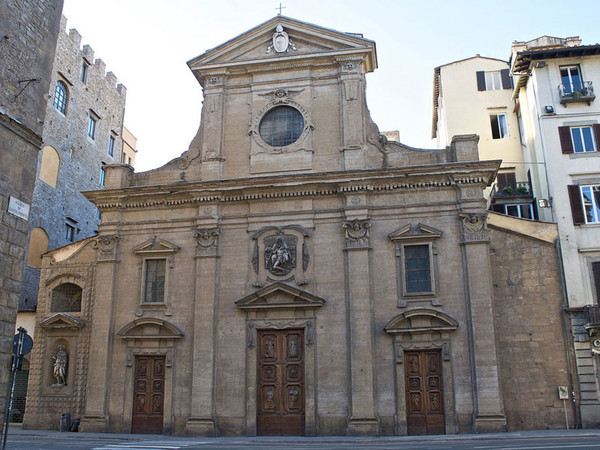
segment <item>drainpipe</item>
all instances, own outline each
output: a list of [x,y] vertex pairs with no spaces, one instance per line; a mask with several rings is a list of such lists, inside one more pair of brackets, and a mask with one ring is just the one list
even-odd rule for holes
[[561,321],[565,346],[568,375],[572,401],[571,404],[575,420],[575,424],[574,428],[578,429],[581,428],[581,411],[576,403],[575,392],[575,388],[573,380],[572,354],[570,350],[572,345],[569,335],[570,330],[567,328],[566,309],[568,306],[568,297],[566,287],[564,269],[562,257],[562,250],[559,237],[555,241],[555,248],[558,260],[562,299],[561,308]]

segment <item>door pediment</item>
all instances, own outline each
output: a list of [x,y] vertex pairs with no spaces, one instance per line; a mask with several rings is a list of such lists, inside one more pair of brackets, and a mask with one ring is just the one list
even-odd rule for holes
[[177,326],[165,320],[153,318],[142,318],[132,321],[121,329],[117,334],[123,339],[180,339],[184,334]]
[[325,305],[325,300],[309,293],[305,291],[283,283],[274,283],[235,302],[238,307],[243,310],[278,309],[316,308]]
[[400,314],[388,322],[384,328],[387,333],[394,335],[401,334],[434,332],[432,331],[442,332],[455,331],[458,327],[458,322],[453,318],[447,314],[437,310],[425,308],[417,308]]

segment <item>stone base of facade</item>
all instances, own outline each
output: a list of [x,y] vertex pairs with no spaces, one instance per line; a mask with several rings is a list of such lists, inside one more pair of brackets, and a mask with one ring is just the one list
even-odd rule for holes
[[373,417],[368,417],[366,418],[351,418],[348,425],[348,429],[347,434],[351,436],[375,436],[379,434],[379,424],[377,420]]
[[86,432],[108,432],[108,419],[104,416],[84,416],[81,420],[79,431]]
[[581,402],[580,407],[581,420],[581,424],[582,428],[600,428],[600,402],[595,402]]
[[507,423],[505,415],[478,415],[475,419],[475,432],[478,433],[503,432],[507,431]]
[[185,426],[185,434],[191,436],[207,436],[211,437],[216,436],[216,429],[215,424],[213,419],[211,418],[192,417],[187,420]]

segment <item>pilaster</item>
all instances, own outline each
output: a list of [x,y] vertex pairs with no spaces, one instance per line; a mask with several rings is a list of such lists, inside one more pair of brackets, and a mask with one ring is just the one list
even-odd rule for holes
[[225,96],[224,87],[226,73],[217,73],[207,75],[204,80],[204,101],[202,117],[203,123],[202,166],[202,180],[220,179],[222,175],[223,164],[225,159],[222,155],[223,125],[224,123],[224,100]]
[[193,235],[196,241],[195,270],[194,333],[194,342],[192,360],[192,374],[191,416],[186,423],[186,433],[192,435],[201,435],[212,436],[216,435],[214,416],[214,313],[217,277],[219,227],[204,227],[194,230]]
[[94,325],[91,329],[90,348],[93,349],[94,357],[89,359],[87,370],[86,397],[85,412],[81,422],[81,430],[87,432],[107,432],[109,427],[108,418],[108,390],[111,385],[111,363],[113,324],[113,307],[115,298],[118,273],[119,249],[118,245],[119,235],[100,235],[97,239],[98,258],[95,281],[96,285],[93,309],[98,312],[102,310],[103,314],[94,314]]
[[469,341],[472,367],[474,407],[474,427],[476,432],[489,432],[506,431],[506,422],[500,389],[498,360],[493,313],[492,291],[491,280],[491,266],[489,256],[489,242],[487,238],[486,220],[487,214],[460,214],[462,237],[464,271],[466,272],[466,306],[470,337]]
[[370,286],[369,242],[371,222],[368,218],[361,219],[355,218],[351,220],[345,220],[342,224],[345,234],[346,245],[344,250],[346,254],[346,295],[349,313],[348,322],[350,338],[351,409],[351,414],[348,426],[348,435],[376,435],[379,431],[378,421],[375,416],[374,386],[373,367],[371,291]]
[[364,103],[365,89],[364,76],[362,72],[362,60],[355,58],[343,58],[338,60],[340,67],[341,99],[340,103],[341,107],[341,151],[344,153],[343,158],[343,169],[348,170],[366,168],[365,153],[364,155],[366,138],[364,111],[365,107]]

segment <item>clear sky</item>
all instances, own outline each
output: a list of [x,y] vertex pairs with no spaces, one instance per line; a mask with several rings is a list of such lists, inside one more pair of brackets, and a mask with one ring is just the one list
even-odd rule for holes
[[[357,32],[376,42],[379,68],[367,76],[367,102],[373,118],[381,131],[399,130],[402,143],[417,147],[436,147],[431,139],[432,85],[434,67],[478,54],[508,61],[513,40],[529,40],[542,35],[563,37],[580,35],[584,45],[600,42],[600,0],[511,0],[493,1],[469,0],[282,0],[282,15],[345,32]],[[63,14],[68,18],[67,29],[75,28],[83,35],[82,44],[88,44],[94,49],[96,58],[101,58],[127,88],[126,125],[138,139],[137,171],[159,167],[186,151],[199,125],[202,96],[201,88],[186,65],[187,61],[277,15],[279,0],[64,0]]]

